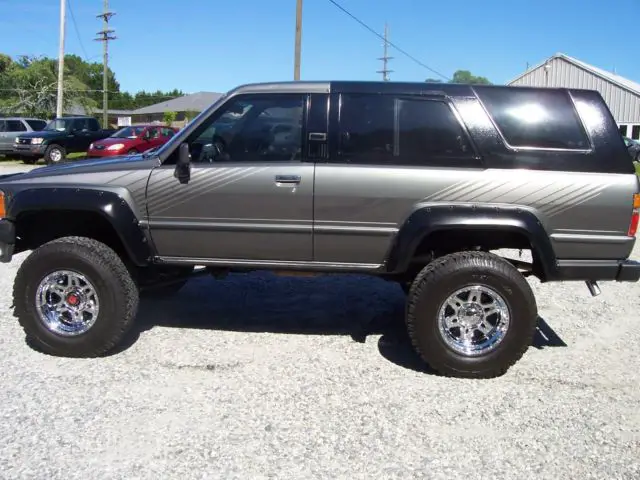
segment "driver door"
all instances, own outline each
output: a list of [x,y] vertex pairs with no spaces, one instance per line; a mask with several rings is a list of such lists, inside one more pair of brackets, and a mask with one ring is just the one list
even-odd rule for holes
[[305,116],[306,95],[296,94],[251,95],[233,97],[187,137],[191,156],[191,172],[189,181],[183,185],[174,177],[175,157],[169,157],[165,163],[152,171],[147,192],[149,225],[153,240],[160,256],[199,259],[266,261],[312,261],[312,236],[314,165],[303,157],[303,120]]

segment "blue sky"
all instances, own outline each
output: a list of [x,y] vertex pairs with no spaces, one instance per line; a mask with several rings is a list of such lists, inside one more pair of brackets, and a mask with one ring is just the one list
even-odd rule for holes
[[[639,24],[640,4],[639,0],[483,0],[434,1],[426,0],[338,0],[344,7],[381,33],[388,21],[391,40],[432,68],[449,76],[457,69],[467,69],[496,83],[504,83],[523,71],[527,63],[536,64],[559,51],[640,82],[640,63],[636,58],[633,39]],[[131,91],[179,88],[186,92],[206,91],[225,91],[240,83],[292,79],[295,17],[295,0],[111,0],[111,9],[117,13],[111,22],[119,39],[111,43],[110,63],[123,89]],[[325,0],[304,0],[301,76],[303,80],[326,79],[379,79],[381,41]],[[57,56],[59,0],[0,0],[0,51],[13,56],[21,54]],[[87,58],[101,62],[101,44],[92,40],[102,24],[95,16],[102,8],[102,0],[70,0]],[[391,49],[391,80],[421,81],[434,74]],[[68,11],[66,52],[85,56]]]

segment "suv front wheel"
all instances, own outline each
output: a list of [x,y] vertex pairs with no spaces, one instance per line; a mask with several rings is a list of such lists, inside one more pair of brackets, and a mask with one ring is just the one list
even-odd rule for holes
[[62,146],[55,144],[48,146],[44,155],[45,162],[49,165],[61,163],[65,159],[66,155],[66,151]]
[[127,268],[115,252],[107,246],[93,239],[78,237],[66,237],[48,243],[35,250],[19,268],[14,286],[14,313],[26,334],[28,342],[35,349],[51,355],[73,357],[95,357],[103,355],[116,346],[131,326],[136,316],[138,305],[138,290]]
[[408,294],[407,313],[407,325],[412,344],[424,361],[441,374],[454,377],[489,378],[502,375],[516,362],[520,359],[532,341],[537,322],[537,306],[531,287],[519,271],[508,261],[491,253],[477,252],[459,252],[441,257],[425,267],[415,279]]

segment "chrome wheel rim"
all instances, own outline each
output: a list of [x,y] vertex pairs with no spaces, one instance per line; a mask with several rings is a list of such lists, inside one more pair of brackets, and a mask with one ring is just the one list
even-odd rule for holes
[[495,349],[503,340],[510,325],[510,313],[506,302],[503,297],[494,290],[484,285],[472,285],[460,289],[449,296],[442,304],[439,310],[438,317],[439,331],[442,338],[449,347],[458,353],[470,356],[475,356],[485,354]]
[[52,149],[50,153],[50,157],[52,161],[52,162],[56,163],[60,161],[62,157],[62,152],[58,149]]
[[51,332],[63,336],[75,336],[85,333],[94,325],[99,313],[99,299],[95,287],[84,275],[71,271],[64,270],[54,272],[43,278],[38,287],[36,294],[36,307],[40,320]]

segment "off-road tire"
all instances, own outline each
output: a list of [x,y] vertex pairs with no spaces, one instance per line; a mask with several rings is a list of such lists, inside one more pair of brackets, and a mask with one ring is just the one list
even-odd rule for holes
[[[49,165],[57,164],[61,163],[65,160],[66,156],[66,150],[62,146],[55,144],[51,144],[53,145],[48,146],[45,152],[44,157],[46,164]],[[53,160],[51,154],[56,150],[60,151],[61,156],[58,161]]]
[[[519,271],[508,261],[494,254],[482,252],[460,252],[438,258],[423,269],[415,279],[408,294],[406,318],[408,332],[413,346],[422,359],[434,370],[445,376],[472,378],[490,378],[502,375],[521,358],[531,344],[535,332],[537,320],[537,307],[534,295],[529,284]],[[510,326],[500,344],[494,349],[478,356],[469,356],[458,353],[447,345],[439,332],[438,311],[443,302],[455,291],[468,285],[484,285],[496,291],[506,302],[510,312]]]
[[[117,345],[133,324],[137,313],[139,300],[138,289],[125,265],[115,252],[104,244],[92,239],[81,237],[65,237],[46,243],[30,254],[20,267],[15,280],[13,293],[14,301],[14,314],[26,333],[28,344],[37,350],[54,356],[77,357],[98,357],[107,353]],[[58,270],[72,270],[86,276],[95,287],[100,303],[100,308],[95,324],[86,332],[76,336],[61,336],[48,329],[39,318],[36,308],[36,291],[43,278]]]

